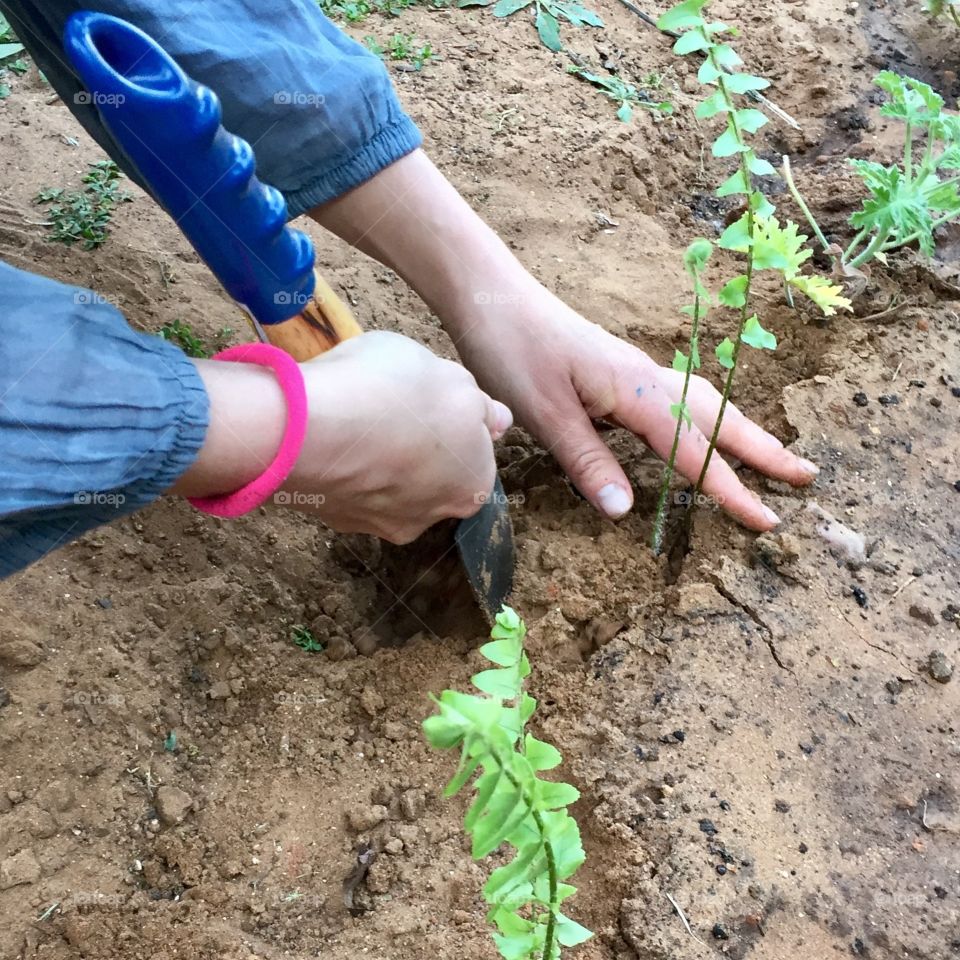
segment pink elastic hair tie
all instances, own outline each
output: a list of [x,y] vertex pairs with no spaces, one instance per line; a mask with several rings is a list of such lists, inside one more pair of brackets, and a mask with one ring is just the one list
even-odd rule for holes
[[194,507],[205,513],[224,518],[235,518],[245,515],[261,505],[278,490],[290,474],[300,455],[306,434],[308,408],[303,374],[295,360],[279,348],[263,343],[250,343],[232,347],[215,355],[214,360],[248,363],[269,367],[273,370],[286,399],[287,417],[285,432],[278,451],[274,459],[260,476],[232,493],[220,496],[187,498]]

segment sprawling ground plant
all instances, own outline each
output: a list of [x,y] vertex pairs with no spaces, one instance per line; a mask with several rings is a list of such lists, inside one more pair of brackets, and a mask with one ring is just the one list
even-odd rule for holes
[[591,72],[580,66],[575,65],[567,68],[568,72],[577,76],[596,87],[605,95],[619,105],[616,114],[619,120],[627,124],[632,120],[635,107],[645,108],[667,116],[673,113],[673,106],[669,100],[654,100],[644,91],[616,76],[605,76]]
[[[852,271],[895,249],[914,243],[929,257],[934,254],[934,230],[947,222],[960,218],[960,178],[955,174],[960,168],[960,116],[943,112],[944,101],[930,86],[915,79],[884,70],[874,81],[889,97],[880,110],[883,116],[901,120],[904,125],[903,161],[886,166],[874,161],[856,159],[848,161],[864,180],[869,195],[860,210],[851,216],[850,223],[858,232],[846,249],[838,254],[842,267]],[[824,248],[833,251],[796,186],[785,158],[785,173],[792,193]],[[919,135],[925,136],[925,145],[919,150]]]
[[[712,156],[718,159],[736,159],[736,170],[715,192],[719,198],[743,196],[744,213],[722,233],[716,243],[720,248],[741,255],[744,271],[725,283],[717,297],[719,305],[736,311],[737,323],[734,337],[725,337],[715,348],[716,359],[725,370],[720,409],[710,437],[707,453],[690,504],[697,503],[716,445],[729,400],[742,345],[774,351],[777,338],[762,326],[753,304],[756,275],[765,270],[780,274],[787,290],[803,293],[828,316],[849,305],[840,287],[823,277],[802,273],[803,264],[814,254],[793,222],[782,223],[775,217],[775,208],[753,178],[777,175],[773,166],[756,152],[749,139],[769,122],[763,112],[745,105],[745,96],[768,87],[768,81],[740,70],[743,61],[726,39],[736,32],[724,23],[710,21],[702,14],[710,0],[685,0],[659,18],[659,28],[679,35],[673,50],[680,56],[696,54],[703,58],[697,77],[710,93],[699,105],[695,114],[702,120],[722,119],[723,131],[712,143]],[[700,367],[699,337],[709,296],[700,275],[707,258],[706,246],[699,242],[687,256],[688,270],[694,275],[695,303],[685,310],[693,317],[690,353],[677,352],[673,368],[684,372],[687,387],[694,370]],[[693,427],[685,395],[673,410],[678,420],[673,453],[668,461],[653,536],[653,547],[659,552],[663,535],[666,500],[682,426]]]
[[523,645],[525,626],[514,610],[505,606],[497,617],[491,640],[480,651],[495,667],[476,674],[471,680],[481,696],[446,689],[436,701],[439,712],[423,723],[429,744],[438,749],[461,748],[460,765],[444,794],[449,797],[460,791],[477,772],[474,798],[463,823],[472,840],[472,856],[479,861],[507,843],[515,850],[511,861],[492,872],[482,891],[489,908],[488,919],[498,930],[492,935],[504,960],[559,960],[562,947],[573,947],[589,939],[591,932],[562,913],[561,903],[577,891],[567,881],[585,860],[577,823],[565,808],[579,798],[579,792],[569,784],[541,779],[538,773],[558,767],[562,759],[558,749],[525,731],[537,703],[523,688],[531,669]]
[[485,6],[493,5],[493,15],[502,18],[510,16],[530,7],[535,8],[535,24],[541,42],[552,51],[559,51],[563,48],[560,36],[560,20],[564,19],[574,26],[603,27],[603,21],[599,15],[574,0],[495,0],[458,0],[458,7]]

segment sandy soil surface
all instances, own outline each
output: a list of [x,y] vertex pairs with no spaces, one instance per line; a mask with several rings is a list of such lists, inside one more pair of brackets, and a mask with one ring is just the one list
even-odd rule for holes
[[[931,653],[960,666],[960,437],[960,303],[956,235],[946,235],[933,266],[906,252],[872,275],[855,314],[824,320],[787,309],[770,288],[764,321],[782,343],[775,356],[750,355],[739,376],[736,403],[824,469],[815,487],[802,494],[744,472],[785,520],[777,534],[756,539],[710,508],[698,511],[689,553],[673,562],[654,560],[646,546],[660,467],[640,443],[616,430],[609,435],[637,490],[637,510],[617,526],[598,519],[528,436],[513,430],[500,447],[503,479],[517,499],[518,578],[513,603],[528,622],[541,733],[562,748],[588,855],[570,912],[598,934],[575,954],[585,960],[700,960],[714,956],[779,960],[854,956],[948,960],[960,955],[960,679],[936,683],[928,667]],[[68,546],[0,587],[0,958],[65,958],[494,958],[479,893],[485,869],[471,863],[459,826],[464,803],[440,798],[453,758],[431,754],[419,734],[430,692],[465,684],[479,664],[473,625],[376,647],[371,636],[401,641],[401,618],[380,608],[380,547],[279,509],[227,524],[168,501]],[[677,110],[671,121],[641,110],[631,126],[617,122],[612,103],[564,72],[570,59],[543,49],[524,14],[502,22],[485,11],[416,9],[349,28],[358,36],[414,32],[441,58],[395,79],[438,164],[541,279],[585,314],[665,360],[684,342],[682,250],[695,235],[713,235],[727,213],[710,196],[718,171],[703,159],[710,132],[693,120],[694,69],[616,0],[598,0],[606,30],[564,32],[572,53],[595,67],[605,60],[635,82],[656,73]],[[893,142],[869,82],[879,66],[913,72],[956,97],[955,36],[926,25],[916,4],[791,2],[767,6],[723,0],[715,12],[743,27],[740,51],[803,131],[775,122],[760,137],[766,157],[787,150],[826,228],[842,237],[859,193],[843,158],[892,155]],[[242,321],[174,228],[142,193],[119,209],[109,243],[93,253],[48,243],[31,198],[41,186],[75,185],[98,151],[32,68],[0,104],[0,255],[13,263],[111,296],[138,328],[155,331],[179,318],[209,342],[227,325],[244,340]],[[325,273],[369,327],[396,329],[450,354],[436,318],[389,272],[314,229]],[[850,560],[819,535],[811,503],[864,536],[869,556]],[[365,842],[380,851],[349,913],[341,889]],[[301,623],[327,646],[309,654],[290,642]]]

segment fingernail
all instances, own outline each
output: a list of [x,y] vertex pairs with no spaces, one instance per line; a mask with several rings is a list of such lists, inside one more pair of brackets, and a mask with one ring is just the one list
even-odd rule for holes
[[622,487],[612,483],[603,487],[598,494],[598,500],[602,510],[611,519],[617,519],[628,513],[631,507],[631,501],[629,495]]
[[511,410],[504,404],[498,402],[498,406],[495,426],[492,432],[492,439],[498,440],[510,429],[513,424],[513,415]]
[[779,525],[781,521],[778,515],[773,510],[765,506],[763,508],[763,514],[766,520],[771,524],[775,526]]
[[801,469],[809,475],[813,477],[818,476],[820,469],[816,464],[809,460],[802,458],[800,460]]

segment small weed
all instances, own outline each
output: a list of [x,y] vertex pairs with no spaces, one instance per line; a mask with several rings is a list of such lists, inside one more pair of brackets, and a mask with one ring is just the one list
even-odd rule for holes
[[365,44],[369,50],[386,61],[403,62],[410,64],[414,70],[419,71],[434,57],[431,46],[428,42],[418,46],[418,43],[412,34],[394,34],[384,48],[373,36],[367,36],[364,40]]
[[292,633],[292,637],[293,643],[305,651],[310,653],[321,652],[324,650],[323,644],[314,637],[312,633],[308,628],[301,626],[294,626]]
[[211,357],[211,352],[193,330],[189,324],[178,318],[163,326],[159,332],[160,337],[177,345],[190,357],[204,359]]
[[368,16],[374,13],[395,17],[400,15],[403,10],[417,6],[439,9],[449,6],[450,0],[318,0],[318,4],[323,13],[332,19],[338,19],[353,23],[360,23],[366,20]]
[[[869,195],[861,208],[849,218],[850,226],[859,231],[844,251],[836,250],[842,271],[848,274],[876,259],[884,260],[886,253],[915,242],[926,256],[933,256],[935,251],[934,230],[960,217],[960,176],[960,117],[944,111],[944,101],[928,84],[884,70],[874,81],[888,96],[880,111],[883,116],[899,120],[904,124],[902,161],[888,166],[873,161],[854,159],[847,161],[863,179]],[[788,161],[785,157],[784,172],[788,187],[825,250],[834,253],[813,215],[794,184]],[[926,138],[922,153],[917,157],[920,135]]]
[[132,197],[124,191],[118,189],[121,173],[112,160],[94,162],[82,181],[84,185],[80,191],[67,191],[61,188],[43,187],[34,198],[34,202],[40,204],[51,204],[47,211],[51,230],[48,240],[71,244],[82,241],[84,249],[91,250],[101,246],[106,240],[114,208],[118,203],[131,201]]
[[671,115],[674,108],[669,101],[653,101],[646,96],[645,92],[615,76],[603,76],[592,73],[579,66],[569,66],[568,72],[577,76],[595,86],[605,95],[619,104],[616,117],[627,124],[632,120],[634,107],[639,106],[664,115]]
[[457,7],[489,6],[493,4],[493,16],[504,19],[532,6],[535,10],[535,25],[541,42],[549,49],[556,52],[563,49],[560,34],[560,20],[564,19],[576,27],[584,26],[603,27],[603,21],[597,13],[584,7],[574,0],[495,0],[458,0]]
[[0,11],[0,66],[10,59],[19,58],[24,51],[24,45],[19,42],[5,16]]

